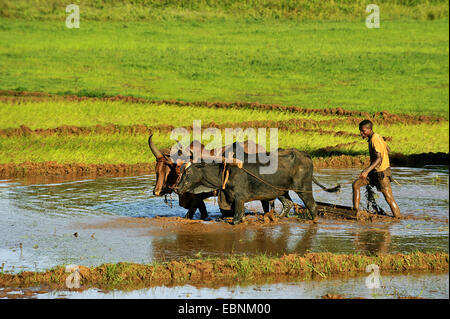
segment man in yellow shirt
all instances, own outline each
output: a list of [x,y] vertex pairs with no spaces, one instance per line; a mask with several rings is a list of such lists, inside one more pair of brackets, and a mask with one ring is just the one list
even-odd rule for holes
[[353,182],[353,208],[359,212],[360,194],[360,187],[368,185],[375,186],[378,191],[382,192],[387,203],[388,203],[395,218],[401,218],[400,210],[394,198],[391,187],[391,172],[389,158],[388,154],[390,150],[383,138],[379,135],[373,132],[373,123],[368,120],[363,120],[359,125],[361,136],[368,139],[370,158],[370,166],[362,171],[358,179]]

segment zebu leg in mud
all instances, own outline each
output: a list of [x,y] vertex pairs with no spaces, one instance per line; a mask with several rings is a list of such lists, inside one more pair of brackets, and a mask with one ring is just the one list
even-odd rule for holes
[[244,217],[245,210],[244,201],[241,199],[237,198],[233,201],[232,208],[234,214],[232,225],[236,225],[242,222],[242,218]]
[[179,196],[180,206],[186,208],[188,208],[188,210],[184,218],[188,219],[192,219],[194,215],[197,208],[197,207],[194,203],[193,196],[190,194],[184,193]]
[[264,216],[267,216],[271,219],[269,220],[273,220],[274,212],[274,200],[270,201],[261,200],[261,203],[263,208]]
[[[288,193],[287,193],[283,195],[278,197],[278,198],[281,202],[283,206],[282,212],[279,215],[280,218],[285,217],[293,206],[294,205]],[[261,203],[263,207],[264,214],[266,214],[273,210],[274,212],[275,208],[275,200],[267,201],[262,200]]]
[[283,196],[278,197],[282,203],[283,207],[283,208],[279,216],[281,218],[285,217],[290,211],[294,204],[287,191]]
[[306,192],[297,192],[298,196],[301,198],[309,212],[313,221],[317,221],[317,206],[312,193],[308,191]]
[[208,218],[208,214],[207,211],[206,206],[203,200],[200,200],[198,204],[198,208],[200,212],[201,216],[200,218],[203,220],[207,219]]
[[198,198],[194,198],[191,202],[188,211],[185,216],[185,218],[190,219],[192,219],[197,209],[199,209],[201,216],[200,218],[203,219],[207,219],[208,217],[208,215],[206,207],[204,202],[203,199],[196,197]]
[[275,201],[266,201],[262,200],[261,202],[263,209],[264,214],[268,213],[273,207],[271,204],[272,203]]
[[[275,200],[266,201],[262,200],[261,199],[261,203],[263,207],[263,210],[265,214],[271,211],[271,210],[275,211]],[[291,200],[289,196],[288,194],[284,199],[283,196],[278,197],[278,199],[282,202],[283,206],[283,207],[287,204],[289,204],[288,201]],[[290,209],[289,207],[288,209]]]
[[184,218],[189,219],[193,219],[194,213],[195,215],[196,207],[191,206],[188,211],[184,217]]

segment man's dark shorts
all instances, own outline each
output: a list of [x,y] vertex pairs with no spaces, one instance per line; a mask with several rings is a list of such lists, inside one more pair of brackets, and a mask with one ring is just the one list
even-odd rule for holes
[[367,177],[365,186],[366,185],[368,184],[373,187],[376,187],[378,191],[390,190],[392,178],[391,175],[391,170],[392,169],[388,168],[387,169],[381,172],[376,172],[378,171],[372,170],[368,175],[368,179]]

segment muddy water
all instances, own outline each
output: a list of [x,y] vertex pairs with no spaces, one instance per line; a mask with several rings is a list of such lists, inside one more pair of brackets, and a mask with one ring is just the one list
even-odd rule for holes
[[194,299],[201,298],[212,299],[216,298],[235,299],[247,298],[254,299],[303,299],[320,298],[326,295],[339,295],[346,298],[364,298],[377,299],[411,297],[440,299],[449,298],[449,274],[436,274],[418,275],[408,274],[410,275],[380,276],[380,288],[366,288],[366,277],[346,278],[317,281],[312,280],[308,281],[254,285],[226,286],[213,288],[209,287],[196,287],[189,285],[170,287],[163,286],[131,291],[103,291],[99,289],[93,288],[82,291],[47,291],[41,288],[11,290],[7,289],[5,293],[0,287],[0,298],[36,298],[40,299],[55,298],[67,298],[71,299],[84,298],[101,298],[110,299],[114,298],[165,299]]
[[[399,185],[393,183],[393,191],[404,214],[411,216],[430,216],[431,220],[406,219],[399,222],[379,223],[366,223],[350,221],[337,221],[321,219],[317,225],[301,222],[295,219],[285,222],[249,227],[236,227],[214,221],[220,217],[219,209],[212,199],[207,202],[207,207],[213,220],[186,225],[174,222],[167,224],[154,216],[173,217],[184,217],[185,209],[179,208],[175,194],[166,204],[163,198],[157,198],[151,195],[155,180],[154,176],[103,178],[92,180],[41,182],[34,180],[32,184],[25,180],[0,180],[0,270],[11,272],[26,270],[44,270],[60,264],[98,265],[103,263],[125,261],[142,263],[173,258],[264,253],[276,255],[295,253],[327,251],[335,253],[360,253],[430,251],[448,251],[448,218],[449,210],[448,167],[427,167],[423,168],[393,168],[393,174]],[[347,183],[357,176],[360,170],[350,169],[325,169],[317,172],[316,176],[324,184]],[[351,185],[345,184],[341,193],[336,195],[323,192],[315,193],[316,200],[351,206]],[[247,203],[248,212],[262,212],[260,203]],[[387,205],[378,197],[377,202],[387,211]],[[296,202],[302,203],[296,195],[292,195]]]

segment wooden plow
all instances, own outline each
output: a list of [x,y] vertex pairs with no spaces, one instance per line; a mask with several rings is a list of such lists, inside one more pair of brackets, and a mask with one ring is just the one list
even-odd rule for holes
[[[358,212],[351,207],[347,206],[327,203],[321,202],[316,202],[317,205],[318,215],[324,218],[337,219],[359,220],[368,221],[380,220],[381,221],[390,221],[395,220],[391,217],[386,215],[382,215],[366,211],[362,211]],[[310,215],[307,209],[295,203],[295,209],[298,214],[306,219],[310,219]]]

